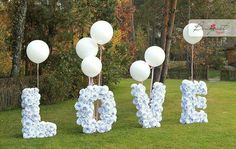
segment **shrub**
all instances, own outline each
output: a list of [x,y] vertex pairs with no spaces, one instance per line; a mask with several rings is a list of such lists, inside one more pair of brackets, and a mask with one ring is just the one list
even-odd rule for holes
[[232,67],[226,67],[222,69],[221,72],[221,80],[230,81],[235,81],[236,79],[236,69]]
[[108,49],[104,51],[103,62],[102,61],[103,67],[103,84],[105,84],[109,86],[110,87],[114,87],[118,82],[119,84],[120,79],[122,79],[127,73],[131,64],[130,53],[127,44],[122,43],[118,45],[113,49],[114,48],[108,48]]
[[58,83],[56,84],[50,84],[48,85],[53,85],[60,86],[60,88],[59,90],[55,90],[55,92],[61,92],[59,94],[62,92],[60,90],[61,88],[63,93],[64,91],[64,96],[61,96],[61,98],[74,98],[78,96],[79,90],[87,85],[87,79],[83,73],[82,72],[80,67],[81,63],[81,60],[77,55],[74,49],[70,49],[69,51],[62,51],[58,53],[60,54],[53,56],[56,57],[52,63],[51,61],[51,67],[55,67],[49,69],[54,71],[53,72],[51,75],[52,77],[49,79],[53,82]]
[[[40,85],[41,90],[40,92],[42,96],[42,103],[49,104],[59,102],[65,100],[65,99],[76,98],[78,97],[80,89],[86,87],[88,84],[88,78],[82,73],[80,65],[82,61],[77,55],[75,49],[71,49],[67,51],[64,50],[60,51],[58,55],[53,55],[48,63],[44,66],[46,70],[50,70],[50,74],[48,73],[44,79],[41,79],[41,87]],[[103,53],[103,62],[102,60],[103,67],[102,71],[103,75],[103,84],[107,85],[110,87],[114,87],[124,76],[128,70],[130,63],[129,56],[129,52],[126,44],[120,44],[113,48],[111,47],[106,49]],[[98,77],[94,78],[94,82],[97,83]]]
[[65,98],[66,100],[65,95],[67,95],[67,89],[63,86],[63,82],[57,78],[53,75],[48,75],[50,76],[44,76],[44,77],[40,82],[40,93],[42,98],[41,99],[41,103],[44,104],[51,104],[59,102],[64,100]]

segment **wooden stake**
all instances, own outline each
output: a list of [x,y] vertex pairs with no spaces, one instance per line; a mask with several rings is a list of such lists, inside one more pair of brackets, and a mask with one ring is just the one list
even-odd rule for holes
[[39,64],[37,64],[37,87],[39,90]]
[[[99,74],[98,83],[99,86],[102,85],[102,70]],[[99,46],[100,54],[100,59],[102,62],[102,58],[104,47],[103,46]]]
[[[88,83],[89,87],[91,85],[93,85],[93,78],[89,77],[88,78]],[[96,119],[96,108],[95,106],[93,117]]]
[[151,96],[153,84],[154,74],[154,67],[151,67],[151,77],[150,90],[150,98]]
[[191,54],[192,52],[191,57],[191,80],[194,81],[194,45],[192,45]]
[[88,81],[89,79],[88,84],[89,85],[93,85],[92,79],[94,78],[88,77]]
[[[97,100],[96,103],[95,108],[95,112],[94,110],[95,114],[95,118],[98,122],[99,118],[99,114],[98,109],[100,106],[100,101]],[[100,59],[102,63],[103,50],[106,49],[101,45],[99,46],[100,54]],[[99,74],[98,79],[98,85],[101,86],[102,84],[102,70]]]

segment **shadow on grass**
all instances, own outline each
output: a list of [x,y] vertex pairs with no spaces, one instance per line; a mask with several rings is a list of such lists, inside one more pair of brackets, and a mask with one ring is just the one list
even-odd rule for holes
[[16,139],[22,138],[23,139],[22,133],[16,133],[18,134],[14,134],[11,136],[9,137],[18,138]]

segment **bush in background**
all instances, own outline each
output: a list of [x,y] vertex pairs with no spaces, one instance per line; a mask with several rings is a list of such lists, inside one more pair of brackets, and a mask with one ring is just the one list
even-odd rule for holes
[[[41,81],[40,88],[40,92],[42,96],[42,100],[41,100],[43,104],[50,104],[73,98],[73,99],[78,97],[81,88],[85,88],[88,84],[88,77],[83,74],[81,70],[81,64],[82,60],[77,55],[74,48],[69,50],[63,50],[56,55],[53,55],[49,60],[44,66],[44,70],[50,70],[50,74],[48,73]],[[103,66],[102,70],[103,78],[103,84],[109,86],[110,88],[115,87],[128,71],[131,62],[129,56],[128,45],[124,44],[120,44],[115,47],[108,47],[103,53],[103,58],[102,62]],[[97,84],[98,77],[95,77],[93,82]]]
[[231,66],[225,66],[221,71],[220,77],[221,75],[221,80],[228,81],[235,81],[236,79],[236,68],[235,68]]
[[103,75],[103,84],[107,85],[111,88],[118,84],[120,80],[127,75],[129,68],[131,64],[130,52],[128,48],[128,45],[124,43],[122,43],[117,45],[113,48],[109,48],[104,51],[103,62],[102,60],[103,67],[102,71]]

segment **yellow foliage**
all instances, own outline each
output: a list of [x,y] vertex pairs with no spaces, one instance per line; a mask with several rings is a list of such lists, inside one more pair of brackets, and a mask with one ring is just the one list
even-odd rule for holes
[[10,21],[9,17],[6,11],[4,10],[2,10],[0,14],[0,46],[0,74],[6,76],[8,76],[10,74],[11,68],[11,59],[10,52],[7,50],[9,45],[7,45],[6,40],[10,35],[9,31]]
[[120,42],[121,44],[122,38],[122,31],[118,29],[119,30],[115,30],[114,33],[112,41],[112,46],[114,50],[114,47],[118,45]]
[[130,0],[117,0],[117,3],[120,4],[126,4],[130,2]]
[[4,51],[0,51],[0,73],[5,75],[9,75],[11,70],[11,58],[9,54],[9,52]]

